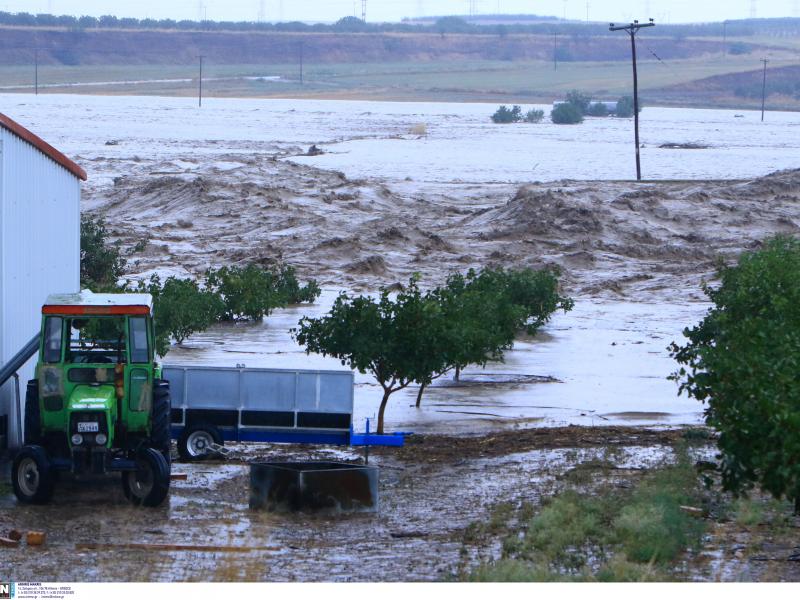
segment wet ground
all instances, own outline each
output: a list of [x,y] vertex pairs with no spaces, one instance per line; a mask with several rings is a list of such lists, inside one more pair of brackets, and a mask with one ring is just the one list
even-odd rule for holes
[[[206,581],[210,580],[313,581],[438,580],[456,577],[459,571],[497,550],[490,547],[465,558],[462,532],[474,521],[485,520],[497,502],[537,504],[557,487],[558,477],[576,463],[604,457],[610,444],[620,467],[649,467],[670,456],[676,433],[593,429],[576,436],[577,430],[540,430],[519,441],[516,436],[475,438],[456,447],[435,437],[421,437],[402,450],[373,451],[370,462],[380,467],[380,512],[315,516],[253,512],[248,507],[248,466],[242,461],[310,458],[361,461],[360,455],[349,450],[310,450],[292,446],[236,445],[232,459],[226,462],[174,463],[172,473],[186,473],[186,481],[173,481],[168,503],[157,509],[133,508],[126,503],[116,475],[79,483],[66,476],[50,506],[19,506],[8,492],[0,500],[0,534],[11,528],[45,530],[48,539],[44,548],[0,548],[0,578],[26,580]],[[123,547],[130,544],[179,545],[181,550]]]
[[[629,488],[643,473],[674,460],[676,444],[694,431],[622,427],[528,429],[461,438],[415,435],[403,449],[373,449],[369,463],[380,467],[380,506],[377,513],[331,513],[314,515],[258,512],[248,509],[248,462],[263,460],[337,460],[361,463],[363,455],[346,449],[313,450],[297,446],[235,445],[229,460],[173,464],[173,471],[187,477],[173,482],[168,502],[156,509],[133,508],[124,500],[117,475],[77,482],[66,476],[59,485],[52,505],[20,506],[6,488],[0,488],[0,534],[12,528],[42,530],[48,535],[44,547],[0,548],[0,578],[7,580],[114,581],[432,581],[457,579],[483,561],[500,558],[501,536],[474,537],[476,526],[490,531],[501,504],[514,511],[526,506],[536,511],[543,501],[575,482],[577,470],[588,490],[604,485]],[[686,556],[675,568],[678,579],[715,581],[800,580],[800,564],[790,560],[796,552],[791,541],[800,521],[786,521],[780,530],[755,522],[746,527],[730,519],[711,522],[701,551]],[[706,440],[692,450],[695,459],[710,459],[714,451]]]

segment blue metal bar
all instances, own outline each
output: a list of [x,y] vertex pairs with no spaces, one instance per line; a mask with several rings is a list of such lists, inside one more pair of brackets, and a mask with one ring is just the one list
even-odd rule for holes
[[39,350],[39,345],[40,335],[38,332],[27,344],[4,365],[0,369],[0,387],[26,364],[25,363]]

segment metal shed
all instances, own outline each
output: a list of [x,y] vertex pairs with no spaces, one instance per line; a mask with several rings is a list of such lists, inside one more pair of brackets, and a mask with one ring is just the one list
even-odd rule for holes
[[[80,283],[80,206],[81,182],[87,178],[83,169],[49,144],[0,112],[0,366],[4,365],[22,349],[39,330],[42,304],[50,293],[78,292]],[[21,445],[20,416],[16,410],[15,382],[13,378],[0,386],[0,450]],[[31,359],[18,372],[23,395],[26,381],[33,377],[33,363]]]

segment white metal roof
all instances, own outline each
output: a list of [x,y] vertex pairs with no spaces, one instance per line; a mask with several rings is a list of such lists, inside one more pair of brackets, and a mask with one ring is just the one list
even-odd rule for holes
[[83,290],[79,293],[63,294],[53,294],[49,295],[44,306],[145,306],[149,308],[152,313],[153,301],[151,294],[138,294],[134,293],[122,294],[94,293],[88,290]]

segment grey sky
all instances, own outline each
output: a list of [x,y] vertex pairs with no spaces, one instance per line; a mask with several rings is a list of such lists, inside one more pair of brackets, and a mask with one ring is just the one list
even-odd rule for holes
[[[203,17],[215,20],[257,20],[262,13],[267,20],[333,21],[343,16],[360,14],[362,0],[0,0],[0,10],[99,16],[105,14],[120,16],[184,19]],[[660,22],[690,22],[748,18],[755,3],[757,17],[800,16],[800,0],[622,0],[588,0],[588,10],[591,20],[606,21],[653,17]],[[442,14],[467,14],[473,2],[477,13],[535,13],[584,20],[587,14],[587,0],[462,0],[367,0],[367,21],[395,21],[407,16]]]

